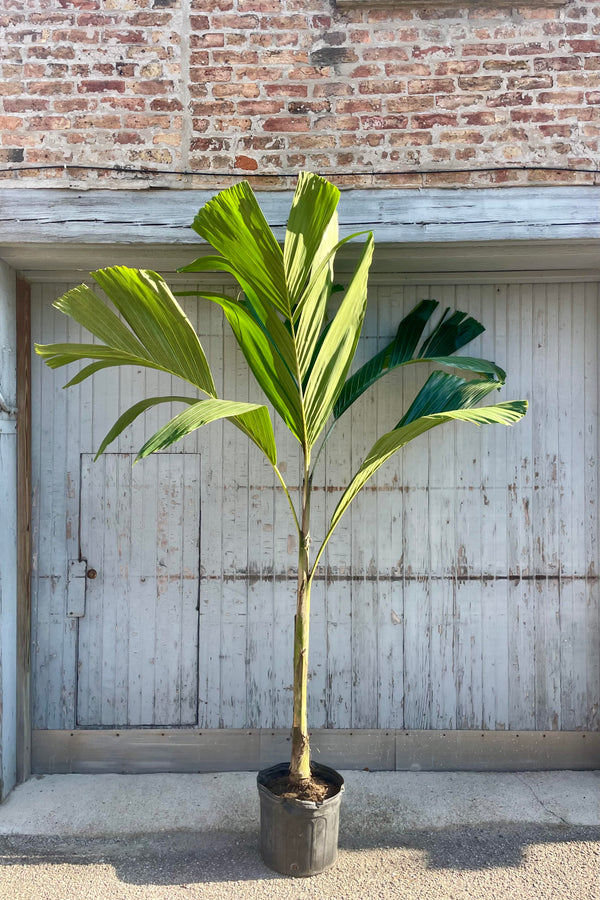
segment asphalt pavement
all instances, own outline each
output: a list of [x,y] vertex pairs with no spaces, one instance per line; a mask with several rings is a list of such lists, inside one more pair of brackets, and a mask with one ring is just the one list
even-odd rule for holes
[[290,900],[375,900],[393,898],[424,900],[600,900],[600,771],[590,772],[482,773],[436,773],[344,772],[346,791],[342,804],[339,861],[324,874],[296,880],[270,871],[261,861],[257,845],[258,809],[255,775],[248,773],[185,775],[71,775],[35,777],[17,789],[0,808],[0,900]]

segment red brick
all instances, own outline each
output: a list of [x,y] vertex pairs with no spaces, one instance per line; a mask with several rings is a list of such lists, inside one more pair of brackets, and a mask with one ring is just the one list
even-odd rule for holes
[[357,131],[360,123],[358,118],[348,115],[345,116],[326,116],[316,120],[315,127],[321,130],[328,131]]
[[492,107],[528,106],[532,104],[533,99],[530,95],[524,94],[521,92],[507,92],[488,99],[486,102],[487,106]]
[[550,70],[558,71],[575,70],[581,69],[582,63],[581,59],[574,56],[566,57],[544,57],[534,59],[534,70],[538,72]]
[[288,103],[288,111],[292,114],[297,115],[315,113],[329,112],[331,107],[329,100],[315,101],[292,101]]
[[526,60],[494,60],[490,59],[483,62],[483,69],[490,71],[495,71],[508,72],[524,70],[528,70],[530,67],[530,63]]
[[190,67],[190,78],[194,81],[209,83],[214,82],[227,82],[231,80],[233,69],[230,67],[225,66],[213,67]]
[[65,116],[48,116],[42,117],[36,116],[31,119],[29,123],[30,127],[34,130],[63,130],[71,128],[71,121]]
[[442,132],[439,139],[443,142],[450,143],[479,144],[484,142],[484,137],[480,132],[460,129],[456,129],[458,130]]
[[268,118],[263,124],[264,131],[280,133],[309,131],[310,125],[306,119],[292,116],[288,117]]
[[462,46],[462,56],[470,56],[481,57],[489,55],[500,56],[505,56],[507,52],[507,48],[506,44],[500,43],[481,43],[477,44],[466,44]]
[[192,49],[201,48],[220,48],[224,46],[225,41],[225,37],[223,33],[213,32],[212,31],[205,34],[190,36],[190,46]]
[[520,76],[518,77],[511,77],[507,79],[507,86],[509,90],[533,90],[552,87],[553,83],[553,76]]
[[432,74],[430,66],[418,63],[391,63],[384,66],[386,76],[404,75],[417,76],[422,76],[426,77]]
[[451,114],[433,113],[434,114],[413,115],[411,121],[412,126],[418,129],[429,129],[435,126],[453,126],[457,124],[457,120],[456,116]]
[[414,94],[445,93],[452,93],[455,89],[455,82],[451,79],[424,79],[420,80],[408,80],[408,94]]
[[114,136],[114,141],[118,144],[138,144],[143,143],[143,139],[138,132],[133,132],[119,131]]
[[376,95],[406,93],[406,81],[392,81],[388,80],[384,81],[378,80],[372,81],[364,81],[359,84],[359,93],[364,94]]
[[389,116],[361,116],[360,120],[361,125],[364,129],[385,130],[398,130],[406,128],[409,119],[405,116],[395,115]]
[[552,124],[542,124],[539,128],[540,132],[546,137],[570,137],[572,133],[572,127],[567,124],[559,124],[556,123]]
[[600,40],[575,40],[571,41],[561,42],[561,46],[565,45],[571,48],[573,53],[590,54],[600,54]]
[[9,131],[13,131],[19,128],[24,124],[24,119],[10,116],[0,116],[0,131],[5,130]]
[[283,101],[278,101],[244,100],[237,103],[237,112],[242,115],[256,116],[259,115],[275,115],[283,109],[284,105]]
[[500,89],[503,83],[502,78],[494,76],[481,76],[477,77],[458,77],[458,85],[461,90],[470,91],[496,91]]
[[157,111],[171,112],[176,111],[180,111],[183,109],[183,105],[179,99],[174,98],[170,99],[162,98],[156,98],[150,102],[150,109]]
[[435,75],[441,76],[446,75],[459,74],[466,75],[473,74],[478,71],[480,64],[479,60],[451,60],[438,63],[435,67]]
[[431,45],[426,47],[417,46],[413,47],[412,56],[416,59],[420,59],[434,55],[438,56],[442,55],[447,56],[455,56],[456,54],[454,47],[450,46]]
[[539,54],[550,53],[554,52],[555,48],[553,44],[544,45],[536,42],[537,43],[521,44],[515,45],[508,48],[508,52],[509,56],[536,56]]
[[50,104],[49,100],[36,97],[32,97],[13,99],[7,97],[3,103],[5,112],[12,113],[38,111],[43,111],[48,109]]
[[[264,84],[263,88],[268,96],[282,96],[286,98],[293,97],[307,97],[308,93],[308,88],[306,85],[274,84]],[[256,96],[258,96],[258,86],[253,85],[256,89]],[[237,85],[238,89],[243,86]]]
[[555,116],[554,111],[546,111],[534,109],[511,109],[510,114],[511,120],[518,122],[547,122],[553,120]]
[[235,168],[240,168],[246,171],[256,171],[258,168],[258,163],[256,160],[244,155],[238,155],[235,159]]
[[490,111],[477,111],[479,112],[465,113],[461,114],[461,118],[467,125],[474,126],[478,125],[481,126],[492,125],[496,123],[497,118],[495,113]]
[[220,16],[214,15],[211,20],[211,28],[217,31],[224,30],[230,30],[248,32],[259,28],[259,20],[257,16],[253,15],[235,16],[237,15],[224,15]]
[[125,89],[125,81],[109,80],[86,80],[81,82],[78,89],[80,93],[102,93],[108,91],[115,93],[124,93]]
[[566,92],[568,91],[560,92],[556,91],[554,92],[541,92],[538,96],[538,102],[543,104],[546,103],[550,103],[556,106],[561,106],[582,103],[584,96],[583,92]]
[[381,108],[381,100],[371,98],[363,100],[351,98],[352,99],[339,99],[336,103],[336,111],[341,114],[350,113],[357,113],[378,112]]
[[387,108],[389,112],[397,113],[421,112],[435,108],[434,97],[429,95],[420,95],[422,96],[403,97],[393,98],[387,101]]
[[27,92],[31,94],[51,96],[71,93],[73,89],[73,84],[65,82],[45,81],[40,82],[30,82],[27,86]]

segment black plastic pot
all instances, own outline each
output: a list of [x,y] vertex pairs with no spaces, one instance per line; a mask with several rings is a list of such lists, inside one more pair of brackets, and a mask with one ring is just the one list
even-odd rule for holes
[[271,781],[289,773],[289,763],[282,763],[259,772],[257,778],[260,803],[260,848],[263,859],[267,866],[280,873],[295,876],[308,876],[320,873],[332,865],[337,857],[340,803],[344,789],[344,781],[340,774],[331,768],[315,763],[311,765],[312,773],[339,788],[338,792],[321,803],[286,799],[274,795],[267,786]]

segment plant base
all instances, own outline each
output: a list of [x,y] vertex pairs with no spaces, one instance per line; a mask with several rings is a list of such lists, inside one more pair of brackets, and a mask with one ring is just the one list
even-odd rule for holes
[[284,798],[274,795],[268,788],[268,783],[289,773],[289,763],[282,763],[259,772],[257,778],[260,803],[260,848],[263,861],[273,870],[287,875],[304,877],[320,873],[332,865],[337,857],[340,803],[344,789],[344,781],[340,774],[328,767],[315,763],[311,765],[312,773],[338,788],[336,794],[321,803]]

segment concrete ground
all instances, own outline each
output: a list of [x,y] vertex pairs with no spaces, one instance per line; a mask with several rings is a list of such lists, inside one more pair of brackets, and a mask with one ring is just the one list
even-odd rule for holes
[[293,879],[273,873],[263,865],[257,850],[258,802],[253,773],[186,775],[72,775],[35,777],[17,789],[0,808],[0,900],[182,900],[281,900],[375,900],[393,898],[412,900],[600,900],[600,775],[600,771],[508,774],[347,772],[340,827],[340,855],[335,867],[310,879]]

